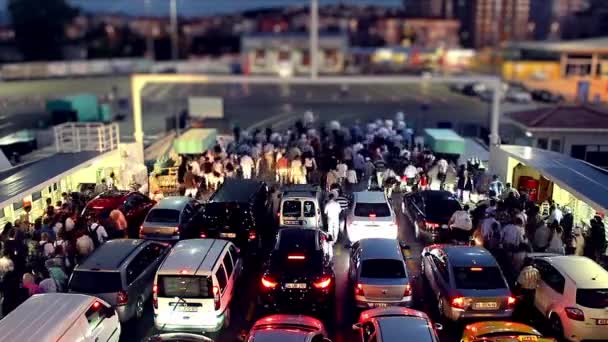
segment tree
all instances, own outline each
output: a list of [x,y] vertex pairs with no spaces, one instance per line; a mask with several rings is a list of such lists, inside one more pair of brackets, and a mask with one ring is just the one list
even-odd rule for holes
[[9,0],[8,7],[17,45],[26,60],[52,60],[62,58],[61,47],[65,37],[65,27],[78,13],[77,9],[67,4],[65,0]]

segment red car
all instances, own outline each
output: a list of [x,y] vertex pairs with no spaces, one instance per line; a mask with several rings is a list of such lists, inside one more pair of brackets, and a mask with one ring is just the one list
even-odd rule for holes
[[104,217],[108,215],[111,210],[118,209],[124,214],[128,224],[128,236],[135,239],[138,235],[139,229],[150,209],[157,203],[148,197],[138,192],[130,191],[108,191],[98,195],[88,203],[82,213],[82,217]]

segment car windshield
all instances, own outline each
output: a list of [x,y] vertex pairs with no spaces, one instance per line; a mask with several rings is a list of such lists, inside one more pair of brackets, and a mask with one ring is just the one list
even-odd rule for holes
[[608,307],[608,289],[577,289],[576,296],[576,303],[584,307],[590,308],[603,309]]
[[481,290],[506,288],[507,286],[498,267],[477,267],[474,266],[470,267],[453,267],[454,275],[457,289],[474,289]]
[[391,213],[387,204],[385,203],[366,203],[358,202],[355,206],[354,215],[360,217],[389,217]]
[[406,277],[406,273],[403,261],[398,260],[388,259],[371,259],[369,260],[363,260],[361,270],[361,277],[370,278],[402,278]]
[[146,219],[147,222],[170,223],[178,223],[179,219],[180,211],[171,209],[152,209],[149,213]]
[[301,213],[301,201],[289,200],[283,203],[282,214],[285,217],[300,217]]
[[173,297],[196,298],[212,298],[213,296],[211,289],[211,285],[212,283],[210,277],[200,276],[159,276],[158,283],[159,286],[158,291],[158,297]]
[[120,274],[119,272],[91,271],[82,271],[76,270],[72,275],[69,284],[69,290],[76,292],[94,294],[116,292],[122,290],[122,284]]

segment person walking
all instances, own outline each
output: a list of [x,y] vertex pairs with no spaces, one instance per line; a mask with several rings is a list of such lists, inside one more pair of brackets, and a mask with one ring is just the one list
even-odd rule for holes
[[494,196],[497,198],[501,198],[504,187],[502,182],[499,180],[498,175],[497,176],[496,174],[492,176],[492,180],[489,185],[489,191],[493,191]]
[[450,229],[452,234],[452,238],[458,241],[466,242],[471,235],[473,227],[468,205],[464,205],[463,210],[458,210],[453,213],[448,223]]
[[78,261],[80,262],[83,260],[93,252],[95,248],[94,243],[90,236],[80,229],[76,234],[76,249],[78,257]]
[[446,159],[442,158],[437,161],[437,178],[440,184],[440,189],[443,189],[444,187],[445,182],[447,178],[447,174],[449,165]]
[[327,218],[328,233],[332,238],[331,246],[333,246],[338,237],[339,230],[340,216],[341,210],[340,204],[336,200],[334,194],[330,194],[329,199],[325,206],[324,211]]
[[242,173],[244,179],[251,179],[254,163],[253,159],[248,154],[244,154],[246,155],[241,156],[240,163],[240,165]]
[[539,270],[535,267],[531,258],[526,258],[524,261],[524,266],[520,272],[517,278],[517,286],[521,292],[523,297],[523,301],[522,306],[527,310],[525,311],[534,309],[534,300],[537,287],[538,288],[540,280],[540,274]]
[[125,217],[123,213],[118,209],[115,209],[110,212],[109,217],[112,222],[113,222],[114,226],[116,229],[116,236],[117,238],[126,237],[128,225]]
[[192,167],[188,164],[187,171],[184,176],[184,183],[185,191],[184,196],[193,198],[197,198],[196,197],[198,190],[198,185],[196,181],[196,179],[193,172],[192,171]]
[[463,203],[469,203],[470,195],[474,187],[472,178],[470,176],[468,171],[464,170],[462,173],[462,177],[459,178],[457,184],[458,196]]
[[599,262],[605,254],[607,245],[606,242],[606,238],[605,227],[602,218],[599,214],[596,214],[590,222],[590,238],[591,248],[593,255],[594,259]]

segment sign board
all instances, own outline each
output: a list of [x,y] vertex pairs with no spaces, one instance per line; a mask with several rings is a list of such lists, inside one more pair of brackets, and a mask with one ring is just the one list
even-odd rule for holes
[[223,99],[220,97],[189,97],[188,101],[188,105],[189,115],[194,118],[204,119],[208,118],[217,119],[221,119],[224,117],[223,106]]

